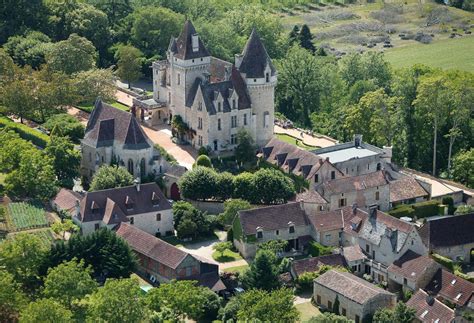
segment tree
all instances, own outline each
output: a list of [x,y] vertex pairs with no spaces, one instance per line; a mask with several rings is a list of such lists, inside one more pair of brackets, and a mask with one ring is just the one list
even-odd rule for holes
[[134,10],[131,5],[130,0],[88,0],[88,2],[105,13],[109,19],[109,20],[112,25],[116,25],[121,19],[126,17],[130,13]]
[[29,304],[25,309],[21,311],[20,316],[20,322],[31,323],[41,322],[50,323],[64,323],[71,322],[72,318],[72,312],[59,303],[51,299],[40,299],[36,301]]
[[224,225],[231,225],[236,216],[238,212],[238,211],[250,209],[251,208],[251,204],[247,201],[240,199],[229,199],[224,202],[224,209],[223,213],[219,214],[219,221]]
[[258,249],[259,250],[266,250],[270,251],[276,255],[284,250],[288,244],[288,241],[284,240],[272,240],[259,244]]
[[252,136],[249,131],[244,128],[240,128],[237,134],[237,145],[235,149],[235,154],[236,160],[240,163],[254,163],[256,159],[256,148],[254,144]]
[[278,278],[278,274],[277,261],[276,255],[271,251],[267,250],[259,250],[256,255],[254,262],[252,262],[248,271],[246,271],[242,278],[242,282],[246,289],[253,289],[251,288],[262,289],[268,291],[278,288],[280,285]]
[[288,42],[290,46],[292,46],[296,44],[299,44],[299,40],[300,28],[299,29],[298,25],[294,25],[294,26],[288,37]]
[[32,74],[31,69],[27,68],[22,69],[18,68],[13,68],[11,76],[2,84],[2,88],[0,90],[0,103],[4,106],[6,114],[18,116],[20,118],[20,122],[23,123],[23,120],[32,116],[35,108],[34,99],[31,93],[33,93],[36,87]]
[[247,172],[243,172],[234,177],[233,186],[234,187],[233,198],[237,198],[248,201],[251,203],[255,203],[257,192],[255,191],[254,176],[252,173]]
[[273,169],[261,169],[254,173],[254,186],[255,184],[254,192],[259,193],[254,198],[253,202],[260,204],[280,204],[284,203],[295,195],[295,188],[293,182],[280,171]]
[[344,316],[335,315],[334,313],[326,312],[318,315],[310,319],[305,323],[352,323],[353,321],[348,319]]
[[198,286],[195,281],[187,281],[189,280],[177,281],[173,280],[168,284],[163,284],[158,288],[152,289],[147,295],[147,302],[149,309],[155,312],[162,312],[166,310],[170,310],[174,320],[179,321],[183,320],[187,317],[194,320],[202,320],[211,321],[215,319],[220,306],[219,297],[209,289],[204,287]]
[[19,168],[23,153],[24,154],[28,154],[32,150],[36,149],[33,144],[29,141],[24,140],[20,138],[19,134],[7,128],[0,131],[0,163],[2,172],[6,173],[10,173],[14,170]]
[[15,239],[5,240],[0,244],[0,269],[2,266],[11,274],[12,274],[15,280],[23,285],[23,288],[28,289],[33,288],[39,277],[39,271],[42,264],[45,259],[47,251],[47,247],[42,242],[40,238],[34,235],[26,233],[19,233],[15,235]]
[[27,300],[25,296],[21,290],[21,285],[14,280],[14,276],[5,270],[0,268],[0,285],[3,288],[0,288],[0,321],[4,322],[8,322],[13,321],[20,309],[25,305]]
[[88,308],[88,318],[94,321],[113,322],[138,322],[142,321],[146,318],[147,314],[145,303],[139,284],[138,280],[134,279],[108,279],[103,287],[98,289],[85,300]]
[[141,70],[143,58],[143,55],[140,50],[132,46],[128,45],[121,45],[118,49],[115,55],[116,60],[118,61],[117,65],[118,67],[116,71],[117,76],[121,79],[127,81],[129,89],[131,86],[131,82],[137,81],[142,75]]
[[309,28],[306,24],[304,24],[301,29],[299,35],[299,42],[301,47],[304,48],[314,54],[316,50],[316,49],[312,41],[313,37]]
[[47,11],[43,0],[15,0],[13,1],[3,1],[0,7],[0,19],[2,22],[0,25],[0,42],[1,44],[5,43],[10,36],[20,34],[25,31],[38,29],[46,24],[47,18]]
[[189,237],[196,237],[198,233],[198,228],[197,224],[193,222],[190,218],[184,218],[177,226],[176,224],[176,229],[177,237],[181,239]]
[[374,315],[373,320],[374,323],[387,323],[391,322],[410,323],[415,319],[416,310],[412,308],[407,307],[405,303],[399,301],[394,309],[389,309],[385,308],[377,310]]
[[474,148],[469,149],[471,150],[465,151],[461,151],[455,156],[453,160],[453,164],[452,175],[455,180],[460,182],[471,188],[474,188]]
[[114,166],[102,165],[93,177],[92,182],[90,187],[90,191],[95,191],[113,188],[128,186],[133,184],[133,177],[124,167],[118,166]]
[[338,300],[338,296],[337,294],[333,305],[332,312],[337,315],[341,314],[340,313],[339,309],[340,303],[339,298]]
[[86,267],[83,260],[78,261],[74,259],[70,261],[62,263],[56,267],[48,269],[47,277],[45,277],[43,294],[45,298],[53,299],[67,308],[72,309],[75,302],[79,301],[89,294],[93,293],[97,288],[97,282],[91,277],[92,269],[90,266]]
[[228,241],[224,241],[226,242],[219,242],[213,245],[213,249],[220,253],[220,256],[223,257],[225,251],[232,248],[233,247],[232,242]]
[[178,183],[181,194],[183,197],[195,200],[204,200],[212,198],[216,192],[217,188],[217,179],[218,175],[216,171],[210,168],[201,166],[197,166],[192,170],[187,172],[180,178]]
[[299,313],[293,305],[294,297],[291,290],[282,288],[272,292],[256,289],[249,290],[238,297],[240,307],[237,316],[239,321],[260,321],[264,322],[271,318],[271,322],[280,323],[296,322],[299,317]]
[[57,234],[61,234],[63,238],[64,240],[66,232],[72,233],[80,231],[79,230],[79,226],[75,225],[73,221],[69,219],[67,219],[62,222],[60,221],[55,222],[51,225],[51,229]]
[[56,194],[57,188],[56,176],[54,170],[52,158],[37,150],[29,150],[28,153],[21,154],[21,160],[18,168],[7,175],[5,179],[5,188],[8,194],[19,197],[24,197],[26,196],[43,200],[47,200]]
[[217,173],[216,184],[216,190],[214,193],[214,197],[215,199],[220,201],[224,201],[232,197],[234,187],[233,186],[234,177],[231,173],[227,172]]
[[111,68],[105,69],[94,69],[96,68],[84,71],[75,74],[74,79],[74,86],[81,103],[92,104],[99,96],[103,101],[110,102],[115,101],[115,94],[116,90],[115,83],[115,77]]
[[209,222],[204,213],[199,210],[189,203],[190,202],[179,201],[173,204],[173,211],[174,223],[177,230],[178,237],[182,237],[202,235],[208,235],[211,231],[211,227]]
[[41,65],[45,63],[45,55],[51,44],[51,39],[46,35],[37,31],[27,32],[23,37],[19,35],[10,37],[4,47],[8,54],[12,57],[16,64],[21,65],[19,66],[30,65],[34,69],[38,69]]
[[0,85],[2,85],[6,83],[6,82],[10,82],[14,77],[15,71],[15,65],[12,58],[1,48],[0,49]]
[[200,155],[196,160],[195,164],[192,166],[200,166],[205,167],[212,168],[212,163],[209,157],[205,155]]
[[56,176],[61,185],[70,188],[74,186],[73,180],[79,176],[79,169],[81,161],[81,157],[80,152],[75,149],[73,143],[66,137],[57,136],[52,134],[45,150],[46,155],[50,157],[53,160],[53,164]]
[[137,263],[135,257],[127,243],[113,232],[107,229],[103,228],[85,237],[81,235],[73,235],[68,242],[60,241],[53,245],[47,257],[47,261],[43,269],[46,272],[45,268],[55,267],[66,261],[70,261],[75,258],[79,261],[84,260],[85,266],[91,266],[93,270],[94,278],[102,281],[106,278],[116,278],[129,277],[130,273],[136,268]]
[[432,175],[436,175],[437,167],[437,149],[439,128],[445,123],[447,110],[446,107],[449,106],[448,95],[448,90],[446,81],[443,75],[436,76],[432,76],[424,77],[421,81],[417,91],[417,97],[414,103],[417,110],[418,114],[426,117],[430,120],[433,127],[433,152]]
[[68,75],[71,75],[78,72],[89,70],[95,67],[96,57],[96,51],[94,45],[87,39],[76,34],[71,34],[68,39],[55,43],[46,56],[46,60],[53,71],[63,72]]
[[56,114],[47,119],[43,126],[44,127],[51,132],[55,129],[55,131],[59,131],[61,135],[69,137],[73,142],[78,143],[84,136],[85,127],[80,123],[77,119],[70,115],[65,113]]

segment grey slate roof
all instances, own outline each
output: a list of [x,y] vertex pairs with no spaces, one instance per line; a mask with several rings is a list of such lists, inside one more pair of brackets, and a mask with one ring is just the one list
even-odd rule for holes
[[447,247],[472,243],[474,242],[474,213],[460,216],[455,216],[443,218],[426,222],[419,230],[420,235],[425,245],[431,249],[438,247]]
[[387,180],[383,171],[379,171],[371,173],[357,176],[349,177],[345,177],[338,179],[329,181],[323,184],[324,192],[330,192],[334,194],[342,193],[359,190],[365,190],[363,189],[379,186],[383,186],[389,184],[389,181]]
[[95,147],[111,146],[115,143],[122,144],[124,149],[139,149],[150,148],[149,139],[143,131],[135,118],[132,114],[115,108],[104,102],[97,100],[86,127],[84,139],[82,141],[86,144]]
[[242,73],[245,73],[247,78],[265,78],[264,72],[267,65],[270,65],[271,75],[275,75],[276,71],[266,50],[256,30],[253,29],[249,39],[247,42],[242,54],[242,60],[238,70]]
[[210,56],[208,51],[199,37],[199,46],[197,51],[193,51],[192,42],[192,36],[197,34],[196,30],[190,20],[187,20],[184,25],[182,32],[176,40],[176,44],[175,46],[171,40],[170,49],[173,51],[175,48],[175,56],[181,59],[185,60],[198,58]]
[[[103,221],[108,224],[116,223],[127,221],[126,216],[130,216],[145,213],[171,209],[171,205],[165,197],[156,183],[140,184],[140,191],[134,186],[129,186],[120,188],[116,188],[86,193],[80,204],[80,213],[79,218],[82,222],[99,221]],[[127,203],[134,207],[127,206]]]

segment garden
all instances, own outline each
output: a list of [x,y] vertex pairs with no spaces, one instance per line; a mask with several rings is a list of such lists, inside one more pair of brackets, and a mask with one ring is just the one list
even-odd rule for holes
[[[42,244],[46,247],[50,247],[53,241],[55,240],[53,234],[52,230],[49,228],[45,228],[47,229],[30,232],[27,234],[34,235],[40,239]],[[12,233],[8,235],[8,239],[16,240],[15,239],[18,233]]]
[[14,203],[10,203],[8,207],[12,228],[12,231],[17,231],[30,229],[44,227],[48,226],[48,222],[46,216],[45,211],[40,202],[16,202]]

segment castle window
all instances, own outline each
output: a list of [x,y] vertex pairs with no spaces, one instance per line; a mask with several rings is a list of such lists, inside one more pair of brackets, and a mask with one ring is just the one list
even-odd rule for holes
[[265,112],[264,115],[264,125],[263,123],[264,128],[268,128],[269,126],[269,112]]
[[341,198],[339,201],[339,207],[345,207],[347,204],[347,202],[346,198]]
[[161,221],[161,213],[157,213],[156,216],[156,221]]
[[198,103],[198,111],[202,111],[202,103],[200,100]]
[[269,73],[266,73],[266,82],[269,82],[270,80]]
[[134,172],[133,161],[134,160],[130,159],[128,161],[128,172],[133,175]]
[[236,134],[232,134],[231,137],[231,143],[232,145],[236,145],[237,143],[237,136]]
[[315,174],[314,181],[316,183],[320,182],[319,181],[319,174]]
[[379,191],[375,192],[375,200],[379,200],[379,192],[377,192]]
[[245,127],[247,124],[247,114],[244,114],[243,117],[243,123]]
[[232,109],[236,109],[236,101],[234,98],[232,101]]
[[236,128],[237,126],[237,116],[232,116],[231,119],[231,126],[232,128]]
[[254,83],[256,83],[256,81],[258,80],[254,79]]
[[218,119],[218,131],[222,130],[221,129],[221,119]]
[[218,102],[218,112],[221,112],[221,102]]
[[203,141],[202,136],[199,135],[198,138],[198,145],[201,146],[203,145]]
[[177,76],[177,85],[180,85],[180,73],[178,73]]
[[193,58],[192,60],[193,64],[195,61]]
[[198,119],[198,129],[202,129],[202,119],[200,116]]

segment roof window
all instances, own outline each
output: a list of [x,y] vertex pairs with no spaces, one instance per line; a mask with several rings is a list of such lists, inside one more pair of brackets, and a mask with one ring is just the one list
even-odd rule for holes
[[420,317],[423,318],[428,314],[428,310],[425,310],[421,315]]

